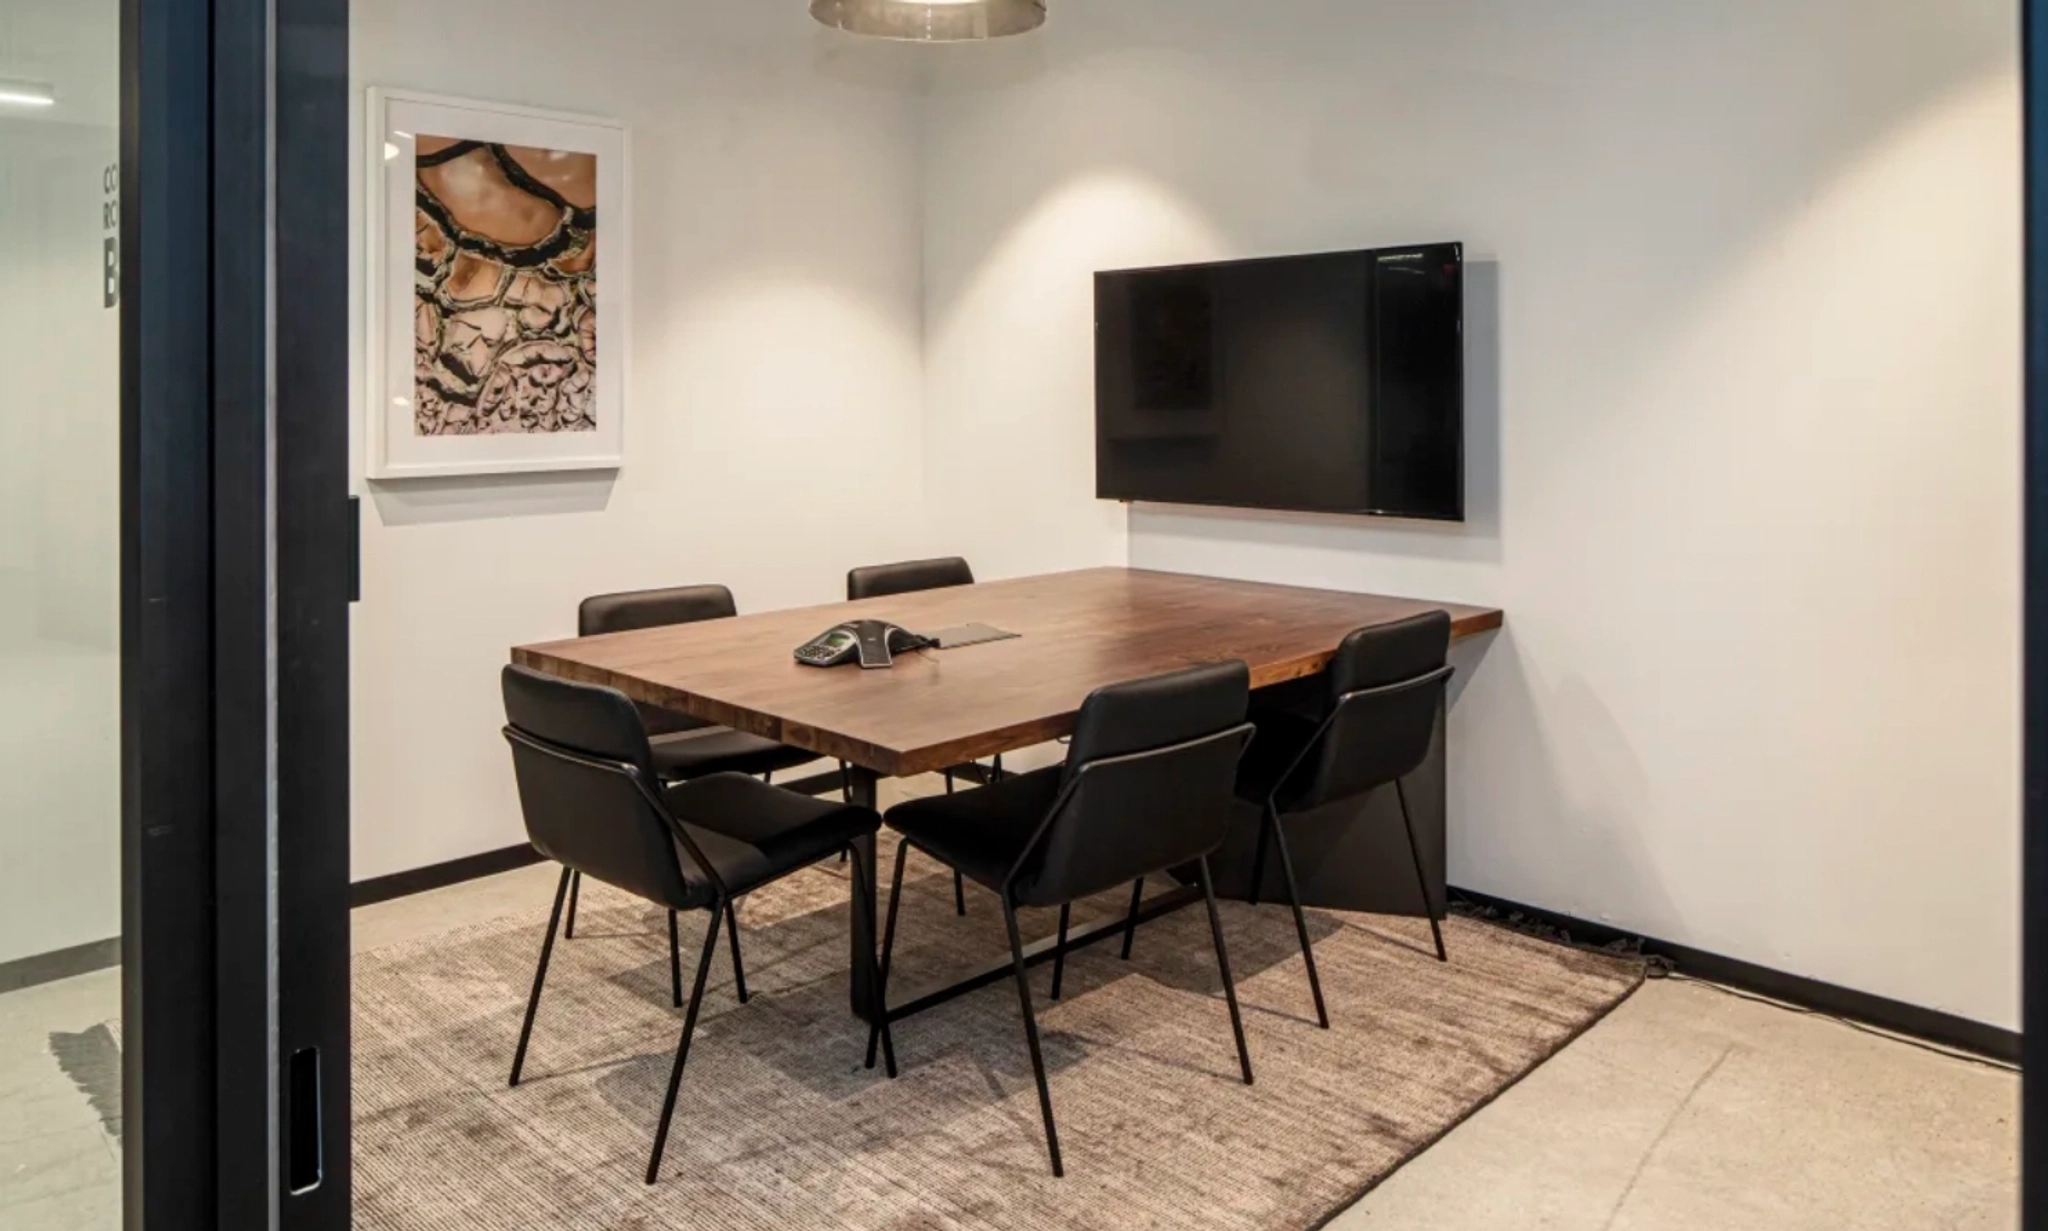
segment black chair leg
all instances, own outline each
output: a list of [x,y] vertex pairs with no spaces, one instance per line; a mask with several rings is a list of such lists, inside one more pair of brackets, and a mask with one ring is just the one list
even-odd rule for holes
[[575,920],[580,893],[581,873],[571,871],[566,925],[563,932],[563,939],[573,939]]
[[1039,1099],[1053,1175],[1058,1178],[1064,1174],[1054,1120],[1049,1088],[1031,996],[1015,909],[1006,888],[1003,894],[1003,907],[1013,961],[1013,967]]
[[1248,899],[1248,903],[1253,906],[1260,906],[1266,864],[1268,844],[1268,832],[1262,823],[1257,838]]
[[993,758],[993,770],[991,778],[991,782],[1001,782],[1005,776],[1002,754],[998,753]]
[[[890,899],[885,922],[884,935],[876,983],[879,997],[886,1003],[886,983],[889,975],[899,906],[902,898],[902,888],[910,844],[906,841],[899,843],[894,863]],[[865,1065],[871,1070],[875,1065],[877,1041],[881,1033],[880,1023],[871,1023]]]
[[1071,908],[1071,904],[1063,904],[1060,911],[1053,976],[1050,997],[1055,1002],[1060,1001],[1063,979],[1064,964],[1068,939]]
[[1134,883],[1130,908],[1127,919],[1120,960],[1128,961],[1131,956],[1142,898],[1145,878],[1140,877]]
[[734,903],[728,900],[725,911],[737,996],[741,1004],[747,1003],[750,998],[745,979],[741,955],[739,929]]
[[[874,938],[871,922],[861,928],[865,934],[860,939],[862,952],[867,956],[871,983],[875,990],[874,1020],[871,1024],[868,1067],[872,1068],[872,1048],[875,1035],[879,1032],[887,1077],[893,1080],[898,1074],[886,993],[886,975],[883,967],[876,962]],[[854,866],[851,891],[863,899],[858,917],[864,920],[873,920],[875,903],[865,901],[869,879],[861,856],[856,848],[848,847]],[[893,926],[893,899],[890,924]]]
[[1232,976],[1206,856],[1198,862],[1200,879],[1205,896],[1215,949],[1227,1001],[1244,1084],[1253,1084],[1253,1073]]
[[1447,962],[1447,953],[1437,915],[1429,900],[1428,884],[1420,856],[1419,845],[1406,798],[1404,785],[1397,778],[1395,785],[1425,912],[1429,920],[1439,962]]
[[702,1001],[708,972],[715,954],[724,903],[715,903],[709,913],[710,917],[681,1036],[668,1085],[645,1178],[648,1185],[657,1183],[659,1167],[669,1132],[686,1061]]
[[1319,1026],[1329,1030],[1330,1025],[1304,913],[1289,850],[1276,808],[1269,799],[1262,816],[1262,831],[1269,825],[1279,852],[1288,896],[1306,968]]
[[569,890],[574,873],[565,866],[560,878],[516,1049],[508,1084],[516,1087],[519,1082],[553,945],[556,930],[561,921],[565,898]]
[[674,1007],[681,1008],[683,1003],[677,911],[669,910],[668,915],[672,993],[672,1002]]

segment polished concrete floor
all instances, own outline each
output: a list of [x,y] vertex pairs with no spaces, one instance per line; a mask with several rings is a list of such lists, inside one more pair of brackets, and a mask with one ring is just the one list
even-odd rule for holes
[[1653,981],[1591,1031],[1417,1158],[1331,1224],[1333,1231],[1502,1227],[1531,1231],[1996,1231],[2018,1227],[2017,1148],[2018,1080],[2012,1073],[1933,1054],[1831,1021],[1737,998],[1710,985]]
[[12,1231],[115,1231],[122,1226],[118,1131],[58,1061],[71,1041],[93,1035],[93,1029],[119,1015],[119,971],[108,970],[0,995],[0,1228]]
[[[1997,1231],[2017,1226],[2016,1076],[1693,983],[1654,981],[1599,1025],[1336,1219],[1335,1231],[1413,1231],[1492,1227],[1540,1231]],[[118,1010],[118,975],[112,970],[0,996],[0,1228],[111,1231],[118,1225],[118,1119],[86,1096],[107,1041],[91,1031]],[[546,903],[556,873],[532,868],[355,912],[353,941],[360,951]]]

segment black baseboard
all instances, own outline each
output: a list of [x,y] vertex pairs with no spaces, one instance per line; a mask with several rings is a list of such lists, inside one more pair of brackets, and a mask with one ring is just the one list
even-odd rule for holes
[[[1471,907],[1475,914],[1547,934],[1567,943],[1626,951],[1664,960],[1679,973],[2008,1063],[2020,1062],[2021,1034],[1958,1016],[1797,975],[1454,886],[1449,890],[1453,905]],[[540,853],[525,843],[353,883],[350,904],[359,908],[542,863]],[[0,963],[0,994],[119,965],[119,937]]]
[[1450,891],[1454,908],[1461,903],[1510,926],[1530,927],[1569,943],[1598,948],[1613,947],[1666,961],[1678,973],[1936,1044],[2014,1064],[2021,1058],[2021,1034],[1961,1017],[1614,928],[1453,886]]
[[119,936],[0,963],[0,994],[118,966],[122,958]]
[[[1512,926],[1528,927],[1572,944],[1619,949],[1661,959],[1682,974],[1761,995],[1790,1004],[2009,1063],[2020,1062],[2021,1034],[1950,1014],[1797,975],[1454,886],[1449,890],[1453,901]],[[518,845],[353,883],[350,904],[359,908],[534,865],[543,859],[529,844]],[[120,938],[112,938],[0,964],[0,994],[112,967],[120,961]]]
[[[349,898],[352,907],[366,906],[506,872],[541,862],[542,858],[530,845],[522,844],[354,883]],[[0,963],[0,994],[114,967],[120,964],[120,941],[117,937]]]
[[530,844],[522,844],[352,883],[350,893],[350,907],[361,907],[446,887],[533,865],[542,861],[542,857]]

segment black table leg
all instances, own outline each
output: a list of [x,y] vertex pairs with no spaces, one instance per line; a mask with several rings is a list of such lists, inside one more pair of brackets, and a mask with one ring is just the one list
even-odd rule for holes
[[[875,906],[878,893],[876,851],[876,840],[871,836],[855,840],[861,857],[848,865],[849,876],[863,877],[865,892],[849,892],[850,980],[851,1007],[856,1016],[871,1023],[875,1019],[871,955],[863,955],[859,948],[864,942],[870,944],[877,933]],[[849,767],[847,777],[849,802],[872,809],[877,807],[878,773],[857,765]]]

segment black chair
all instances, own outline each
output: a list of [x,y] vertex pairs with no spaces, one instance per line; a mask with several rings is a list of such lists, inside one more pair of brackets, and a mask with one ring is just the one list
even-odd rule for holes
[[1362,629],[1346,637],[1322,678],[1320,704],[1312,715],[1277,709],[1256,712],[1258,734],[1241,768],[1237,796],[1261,808],[1250,898],[1258,903],[1269,843],[1278,851],[1320,1026],[1330,1026],[1281,817],[1361,797],[1390,783],[1395,787],[1418,884],[1440,962],[1448,959],[1438,918],[1431,902],[1403,782],[1426,759],[1452,668],[1446,662],[1452,622],[1446,612],[1434,612],[1403,621]]
[[[652,747],[656,773],[666,782],[684,781],[714,773],[736,772],[765,777],[819,759],[817,754],[752,734],[721,727],[691,715],[638,704]],[[590,636],[730,618],[738,613],[731,591],[720,584],[695,586],[604,595],[586,599],[579,607],[579,636]]]
[[[842,802],[808,798],[736,773],[712,775],[664,788],[656,776],[652,751],[633,704],[621,693],[508,665],[502,683],[517,784],[529,837],[535,849],[563,866],[511,1069],[510,1085],[519,1084],[553,945],[573,874],[588,875],[669,910],[673,941],[676,912],[703,909],[710,917],[646,1173],[647,1184],[656,1181],[719,932],[734,899],[842,851],[861,861],[858,840],[877,833],[880,818],[871,810]],[[859,944],[881,997],[871,935]],[[882,1044],[889,1074],[895,1076],[893,1041],[885,1032]],[[864,894],[865,876],[854,875],[851,892]],[[680,981],[672,947],[672,975]]]
[[[817,760],[817,754],[744,732],[722,727],[688,714],[636,703],[652,751],[654,771],[663,782],[681,782],[718,773],[739,772],[772,780],[772,774]],[[585,637],[736,617],[736,603],[729,589],[719,584],[605,594],[583,600],[578,611],[578,635]],[[582,878],[572,875],[564,939],[573,939]],[[727,919],[733,940],[735,973],[742,1002],[748,997],[738,950],[738,927],[736,915]],[[672,947],[679,947],[671,918]],[[674,993],[681,1004],[680,978]]]
[[[1057,998],[1072,903],[1151,873],[1193,863],[1207,900],[1208,914],[1244,1083],[1254,1080],[1207,861],[1227,835],[1233,803],[1230,789],[1253,726],[1246,720],[1249,674],[1245,664],[1231,661],[1099,689],[1084,702],[1065,765],[1018,775],[978,789],[903,803],[889,811],[886,823],[902,836],[895,863],[881,962],[881,979],[887,981],[907,852],[914,847],[996,891],[1001,898],[1022,1014],[1054,1175],[1063,1169],[1016,914],[1019,906],[1061,907],[1053,994]],[[870,1061],[878,1032],[870,1031]]]
[[[860,567],[849,571],[847,578],[847,598],[851,601],[939,589],[973,585],[975,578],[968,562],[958,556]],[[955,873],[955,913],[966,915],[964,880]],[[943,770],[947,794],[954,793],[956,774],[965,766]],[[992,777],[1000,779],[1003,773],[1002,760],[999,753],[993,760]]]
[[962,558],[950,557],[861,567],[850,571],[847,578],[847,594],[850,601],[975,584],[975,579],[969,564]]

